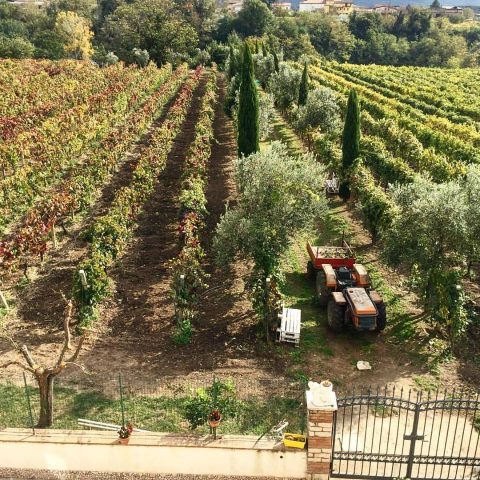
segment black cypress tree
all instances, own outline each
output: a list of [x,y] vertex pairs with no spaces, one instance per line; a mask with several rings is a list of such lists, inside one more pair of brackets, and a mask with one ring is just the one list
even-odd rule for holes
[[308,96],[308,73],[307,64],[305,63],[303,71],[300,85],[299,92],[298,104],[299,106],[306,105]]
[[273,50],[274,68],[277,73],[279,72],[279,60],[275,50]]
[[360,109],[358,97],[356,92],[353,88],[350,92],[348,100],[342,142],[342,180],[339,193],[342,199],[345,200],[349,199],[350,195],[350,187],[348,177],[352,166],[355,160],[359,157],[360,151]]
[[255,82],[253,62],[252,56],[247,44],[245,42],[241,74],[241,80],[238,115],[238,151],[239,155],[243,154],[246,156],[252,153],[259,151],[259,116],[258,95]]
[[255,54],[259,54],[259,47],[258,40],[255,40]]

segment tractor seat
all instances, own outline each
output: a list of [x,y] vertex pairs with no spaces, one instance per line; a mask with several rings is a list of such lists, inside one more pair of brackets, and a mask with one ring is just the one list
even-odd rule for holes
[[337,268],[336,275],[337,281],[340,286],[345,287],[350,287],[355,285],[355,281],[350,270],[346,267],[341,267]]

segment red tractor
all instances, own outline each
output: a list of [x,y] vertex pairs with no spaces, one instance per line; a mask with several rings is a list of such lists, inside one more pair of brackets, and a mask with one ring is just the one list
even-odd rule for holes
[[348,244],[342,240],[342,245],[338,247],[326,246],[313,246],[307,243],[307,248],[310,258],[307,267],[308,273],[315,278],[316,286],[316,301],[321,306],[327,306],[328,325],[334,332],[340,332],[348,325],[352,325],[358,331],[382,331],[386,325],[386,307],[380,295],[371,288],[369,275],[364,267],[356,262],[355,256]]

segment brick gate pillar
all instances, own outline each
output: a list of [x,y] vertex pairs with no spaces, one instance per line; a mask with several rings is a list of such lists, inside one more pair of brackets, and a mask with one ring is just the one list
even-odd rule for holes
[[308,439],[307,466],[307,480],[328,480],[329,477],[333,446],[333,429],[334,413],[337,409],[336,395],[333,391],[329,392],[324,392],[319,396],[322,398],[314,398],[313,390],[319,388],[319,384],[313,382],[309,382],[310,390],[306,391],[307,410],[308,422],[308,429],[307,433]]

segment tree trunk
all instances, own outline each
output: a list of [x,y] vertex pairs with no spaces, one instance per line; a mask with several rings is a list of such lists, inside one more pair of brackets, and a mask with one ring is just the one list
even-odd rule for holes
[[53,422],[53,387],[55,375],[49,372],[44,372],[44,373],[36,375],[39,387],[40,401],[40,413],[38,423],[35,428],[48,428],[52,426]]

